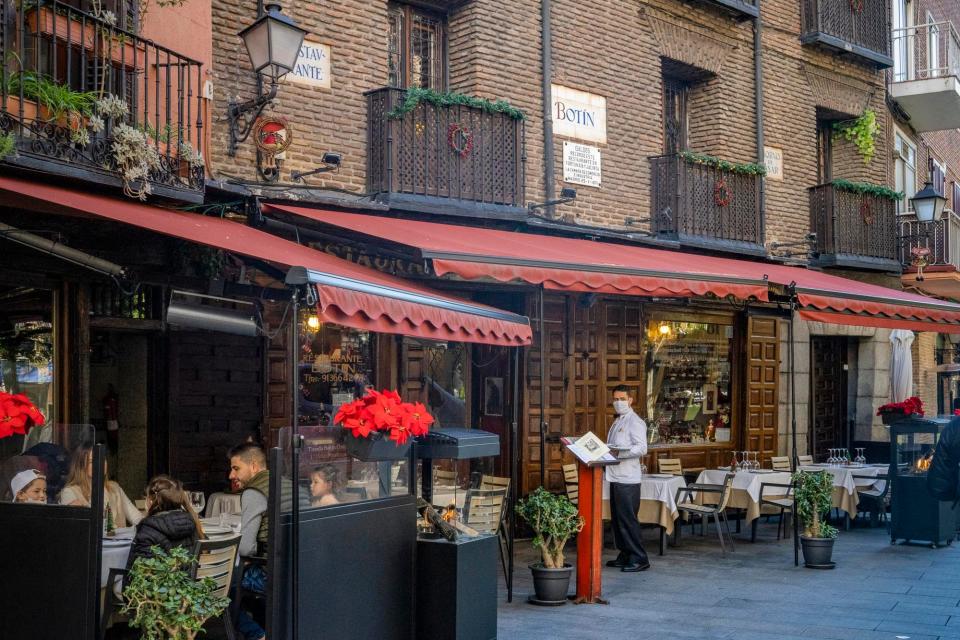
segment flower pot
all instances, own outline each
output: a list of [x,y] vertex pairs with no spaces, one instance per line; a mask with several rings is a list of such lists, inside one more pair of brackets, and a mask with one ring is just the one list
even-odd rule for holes
[[573,569],[571,565],[566,565],[562,568],[546,568],[540,562],[529,566],[532,571],[536,603],[541,604],[559,604],[566,603],[570,580]]
[[372,432],[368,438],[355,438],[349,430],[344,432],[344,443],[348,453],[352,456],[362,461],[388,461],[406,458],[411,446],[410,440],[405,444],[398,446],[395,442],[384,436],[382,432]]
[[907,417],[905,413],[901,411],[884,411],[880,413],[880,417],[883,424],[888,425],[892,424]]
[[835,541],[835,538],[817,538],[801,536],[800,540],[805,564],[807,567],[816,568],[825,568],[833,566],[832,559],[832,552]]

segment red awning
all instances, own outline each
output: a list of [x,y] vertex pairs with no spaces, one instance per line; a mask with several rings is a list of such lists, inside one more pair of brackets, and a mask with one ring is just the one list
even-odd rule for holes
[[364,330],[401,334],[434,339],[516,346],[530,344],[532,337],[529,321],[525,317],[444,294],[349,262],[244,225],[218,218],[165,209],[129,200],[120,200],[12,178],[0,176],[0,191],[6,192],[8,206],[17,206],[8,199],[11,193],[81,213],[126,224],[288,267],[301,267],[316,275],[319,313],[329,321]]
[[710,294],[768,301],[769,285],[795,285],[802,318],[842,324],[960,333],[960,305],[808,269],[753,261],[713,257],[641,247],[499,230],[468,228],[461,226],[271,204],[268,208],[413,248],[432,261],[437,276],[452,274],[466,280],[491,279],[503,282],[520,281],[552,289],[669,297],[688,297]]

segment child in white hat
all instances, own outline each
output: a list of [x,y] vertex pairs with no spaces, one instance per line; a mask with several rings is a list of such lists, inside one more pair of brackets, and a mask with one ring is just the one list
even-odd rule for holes
[[20,472],[14,476],[11,482],[11,487],[14,498],[14,502],[21,503],[47,503],[47,489],[45,476],[35,469],[29,469]]

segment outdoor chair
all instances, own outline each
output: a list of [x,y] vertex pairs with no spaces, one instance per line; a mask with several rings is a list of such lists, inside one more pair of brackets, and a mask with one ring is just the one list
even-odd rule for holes
[[[761,512],[765,506],[779,510],[779,518],[777,534],[777,540],[781,540],[781,533],[786,539],[788,530],[786,523],[785,514],[790,513],[792,517],[794,506],[794,499],[792,493],[794,488],[792,484],[774,483],[761,483],[759,502]],[[759,518],[752,523],[751,542],[755,542]],[[780,491],[767,491],[767,487],[779,490]]]
[[457,472],[448,470],[436,469],[435,468],[434,473],[433,483],[435,487],[445,486],[448,487],[456,485],[457,481]]
[[[726,547],[720,522],[722,520],[730,542],[731,551],[735,551],[733,539],[725,512],[730,496],[734,474],[726,474],[722,484],[710,484],[696,483],[678,488],[676,496],[677,509],[680,513],[693,517],[701,517],[701,528],[712,516],[715,523],[721,547],[722,553],[726,554]],[[703,505],[693,502],[693,492],[714,493],[719,494],[717,505]],[[679,543],[680,532],[682,527],[678,524],[675,528],[675,544]],[[684,494],[682,500],[680,494]]]
[[578,505],[579,485],[577,463],[569,463],[562,466],[564,477],[565,487],[567,496],[574,505]]
[[771,458],[771,468],[775,471],[781,471],[788,472],[792,471],[791,466],[790,458],[787,456],[775,456]]
[[677,458],[658,458],[658,473],[682,476],[684,475],[681,460]]
[[[511,487],[510,478],[487,475],[483,475],[481,478],[479,489],[468,491],[466,500],[470,500],[471,492],[475,493],[478,491],[503,491],[503,496],[501,502],[501,508],[498,526],[495,531],[498,537],[498,547],[500,554],[501,564],[506,578],[507,517],[509,507],[510,485]],[[467,514],[466,502],[464,512],[466,521]]]
[[814,457],[811,455],[799,455],[798,458],[798,465],[812,465],[814,462]]
[[854,481],[860,479],[882,481],[884,486],[880,489],[876,489],[874,485],[866,489],[857,489],[858,502],[857,507],[857,512],[870,512],[870,526],[875,527],[879,525],[880,520],[887,521],[886,515],[887,497],[889,493],[891,482],[888,474],[873,476],[860,475],[852,474]]

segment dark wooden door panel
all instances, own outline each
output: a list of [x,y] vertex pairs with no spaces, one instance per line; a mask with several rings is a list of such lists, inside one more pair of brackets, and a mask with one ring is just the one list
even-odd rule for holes
[[826,449],[843,446],[846,388],[843,367],[844,341],[842,337],[815,336],[811,341],[812,374],[811,381],[812,391],[811,396],[812,404],[811,449],[817,460],[827,455]]
[[777,455],[778,446],[779,384],[779,353],[780,334],[779,321],[775,318],[754,316],[748,319],[747,351],[748,355],[746,401],[747,426],[744,449],[760,452],[761,463],[766,463],[770,457]]

